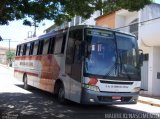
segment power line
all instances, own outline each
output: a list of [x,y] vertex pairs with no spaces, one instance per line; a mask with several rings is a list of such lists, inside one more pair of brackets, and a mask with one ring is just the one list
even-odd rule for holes
[[[10,42],[22,42],[20,41],[12,41],[12,39]],[[4,41],[0,41],[3,42],[7,42],[9,41],[2,40]]]
[[160,19],[160,17],[155,17],[157,18],[150,19],[145,21],[134,23],[124,26],[116,28],[115,29],[115,30],[128,27],[132,25],[140,24],[151,21],[155,20]]

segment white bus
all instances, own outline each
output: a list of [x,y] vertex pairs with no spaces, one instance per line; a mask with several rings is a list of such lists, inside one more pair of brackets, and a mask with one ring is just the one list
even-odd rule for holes
[[141,60],[137,44],[137,40],[135,36],[130,34],[101,27],[94,26],[80,25],[53,32],[48,33],[39,37],[30,39],[18,45],[16,53],[14,74],[16,78],[17,78],[24,82],[24,88],[27,89],[31,86],[56,94],[60,103],[64,103],[66,99],[79,103],[88,104],[133,104],[137,103],[138,95],[139,95],[141,79],[140,72],[140,68]]

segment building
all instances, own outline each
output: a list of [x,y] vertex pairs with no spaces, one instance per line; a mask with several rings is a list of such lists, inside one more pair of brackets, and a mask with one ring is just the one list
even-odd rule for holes
[[[7,65],[8,63],[6,53],[8,51],[8,47],[0,47],[0,63],[3,64]],[[16,52],[16,49],[14,48],[9,49],[14,52]]]
[[160,96],[160,69],[160,61],[159,63],[160,55],[160,4],[153,3],[144,7],[144,8],[138,11],[134,12],[130,12],[126,10],[120,10],[107,14],[105,14],[96,18],[96,25],[101,26],[107,27],[115,29],[124,31],[125,32],[129,32],[134,34],[137,36],[139,48],[143,50],[144,56],[144,60],[141,73],[142,82],[141,87],[143,89],[142,93],[145,94],[153,96]]
[[46,33],[61,29],[63,29],[67,27],[78,25],[86,25],[84,24],[89,25],[95,25],[96,21],[95,20],[96,17],[100,16],[100,11],[96,11],[94,14],[93,13],[89,19],[85,19],[79,16],[74,17],[70,22],[65,22],[61,25],[60,26],[56,26],[55,24],[46,29],[44,32],[46,32]]

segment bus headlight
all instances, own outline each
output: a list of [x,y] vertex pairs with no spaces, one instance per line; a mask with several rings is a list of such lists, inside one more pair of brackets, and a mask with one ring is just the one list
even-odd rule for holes
[[140,87],[135,87],[134,90],[134,92],[139,92],[140,91]]
[[100,91],[98,86],[88,85],[89,84],[84,84],[83,87],[90,90],[99,92]]

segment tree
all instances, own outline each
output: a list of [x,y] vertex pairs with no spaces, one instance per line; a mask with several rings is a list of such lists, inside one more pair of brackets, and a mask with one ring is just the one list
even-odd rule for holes
[[120,9],[126,9],[130,11],[137,11],[143,8],[144,8],[144,6],[152,3],[154,1],[152,0],[108,0],[104,2],[104,6],[103,6],[105,14],[107,11],[107,13],[113,11]]
[[[28,25],[32,22],[39,23],[43,20],[46,19],[50,20],[54,20],[56,24],[60,24],[64,22],[64,21],[68,21],[76,15],[81,16],[85,18],[89,18],[94,11],[104,9],[105,12],[111,11],[113,10],[122,8],[127,9],[132,11],[141,9],[142,8],[146,5],[151,3],[153,1],[151,0],[3,0],[3,3],[1,0],[0,5],[0,23],[1,25],[8,24],[10,20],[11,21],[15,20],[24,19],[24,24]],[[32,21],[28,20],[28,18],[32,18]]]
[[15,57],[15,53],[12,51],[7,51],[6,54],[7,59],[9,63],[9,67],[11,65]]

